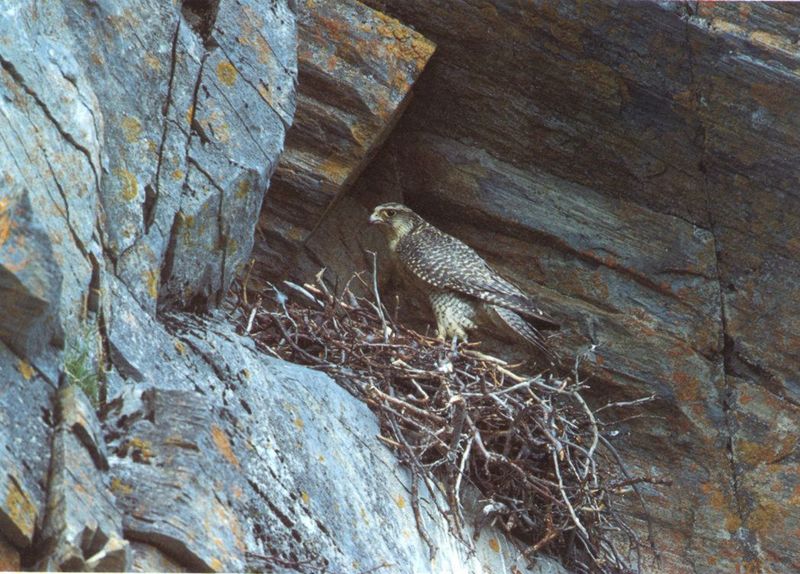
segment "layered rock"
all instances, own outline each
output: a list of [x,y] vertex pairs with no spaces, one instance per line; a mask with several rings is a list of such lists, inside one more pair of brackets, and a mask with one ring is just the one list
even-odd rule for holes
[[399,22],[354,0],[338,1],[316,0],[298,3],[298,61],[299,81],[295,124],[289,134],[260,218],[254,277],[262,280],[282,275],[291,269],[298,250],[321,220],[324,213],[356,179],[390,132],[410,99],[412,86],[434,51],[434,45],[423,36]]
[[53,439],[48,487],[47,511],[39,544],[43,558],[36,568],[48,571],[127,571],[130,566],[129,543],[123,537],[122,515],[116,505],[107,480],[108,461],[105,442],[94,408],[82,391],[75,385],[63,387],[58,393],[56,414],[58,422]]
[[[442,493],[426,492],[422,504],[425,525],[438,549],[434,561],[418,532],[410,502],[410,476],[378,438],[378,423],[368,409],[325,376],[263,356],[249,339],[236,335],[225,312],[205,321],[190,314],[217,305],[250,252],[257,215],[295,111],[296,19],[287,1],[191,0],[170,3],[142,0],[84,2],[60,0],[19,2],[0,13],[0,170],[0,549],[0,567],[104,571],[298,571],[308,566],[342,572],[387,568],[400,572],[475,572],[528,567],[511,537],[487,527],[474,547],[454,537],[434,502]],[[421,36],[361,5],[352,4],[346,24],[362,34],[349,51],[328,54],[325,39],[308,46],[303,57],[323,73],[352,71],[355,96],[339,109],[341,125],[363,120],[349,148],[340,142],[339,159],[354,178],[394,121],[432,48]],[[318,20],[335,27],[339,15],[333,4],[319,7]],[[563,570],[543,557],[529,571],[545,573]],[[333,178],[321,205],[331,202],[343,182]],[[302,22],[318,16],[306,5]],[[348,39],[340,29],[337,43]]]
[[[384,148],[345,200],[330,212],[308,240],[299,277],[312,275],[324,264],[342,279],[371,265],[363,249],[381,250],[381,240],[366,227],[366,217],[375,203],[400,197],[437,225],[475,246],[500,270],[538,298],[565,323],[561,349],[574,353],[598,345],[585,362],[599,405],[613,398],[658,395],[639,419],[621,425],[617,445],[640,473],[667,475],[675,481],[671,490],[644,489],[662,554],[661,570],[671,572],[796,571],[798,461],[794,442],[798,422],[797,315],[791,308],[798,284],[796,173],[798,90],[797,9],[787,4],[635,4],[550,2],[535,6],[503,1],[461,3],[456,11],[449,2],[370,0],[366,3],[393,15],[436,42],[438,51],[415,88],[415,98]],[[631,508],[632,520],[644,529],[641,509]]]

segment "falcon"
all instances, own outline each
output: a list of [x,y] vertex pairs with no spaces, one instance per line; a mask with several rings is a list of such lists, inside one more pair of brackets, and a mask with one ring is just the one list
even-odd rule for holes
[[546,344],[540,329],[558,329],[559,325],[536,305],[530,297],[491,268],[478,253],[460,240],[441,231],[427,222],[405,205],[398,203],[386,203],[376,206],[368,221],[379,227],[387,238],[390,251],[402,275],[426,293],[436,319],[438,339],[448,339],[454,336],[465,341],[469,332],[488,322],[504,331],[510,331],[537,349],[555,365],[555,356]]

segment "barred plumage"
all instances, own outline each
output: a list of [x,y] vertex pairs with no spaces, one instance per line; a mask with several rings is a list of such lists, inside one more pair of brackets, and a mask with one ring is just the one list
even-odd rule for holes
[[529,296],[495,272],[478,253],[461,241],[435,228],[404,205],[397,203],[387,203],[376,207],[370,219],[370,223],[379,224],[388,236],[390,249],[404,274],[419,284],[428,294],[437,322],[438,335],[443,338],[455,336],[466,338],[466,332],[474,329],[481,318],[512,331],[542,352],[554,363],[555,359],[538,329],[556,329],[560,326],[536,305]]

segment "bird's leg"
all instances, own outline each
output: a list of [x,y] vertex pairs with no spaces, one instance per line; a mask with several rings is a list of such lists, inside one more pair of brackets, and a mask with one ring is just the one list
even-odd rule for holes
[[434,313],[437,323],[436,338],[443,342],[447,339],[448,335],[448,328],[445,316],[446,315],[435,306],[434,305]]

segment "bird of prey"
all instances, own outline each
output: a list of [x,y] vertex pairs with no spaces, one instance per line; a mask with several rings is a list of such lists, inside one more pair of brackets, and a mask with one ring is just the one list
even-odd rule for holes
[[380,227],[388,240],[389,248],[403,276],[426,293],[436,318],[437,336],[441,339],[456,337],[466,341],[467,333],[487,321],[503,330],[513,332],[544,354],[555,365],[555,357],[548,347],[539,329],[558,329],[559,325],[539,308],[529,296],[494,271],[478,253],[461,241],[435,228],[406,206],[399,203],[386,203],[376,206],[368,221]]

